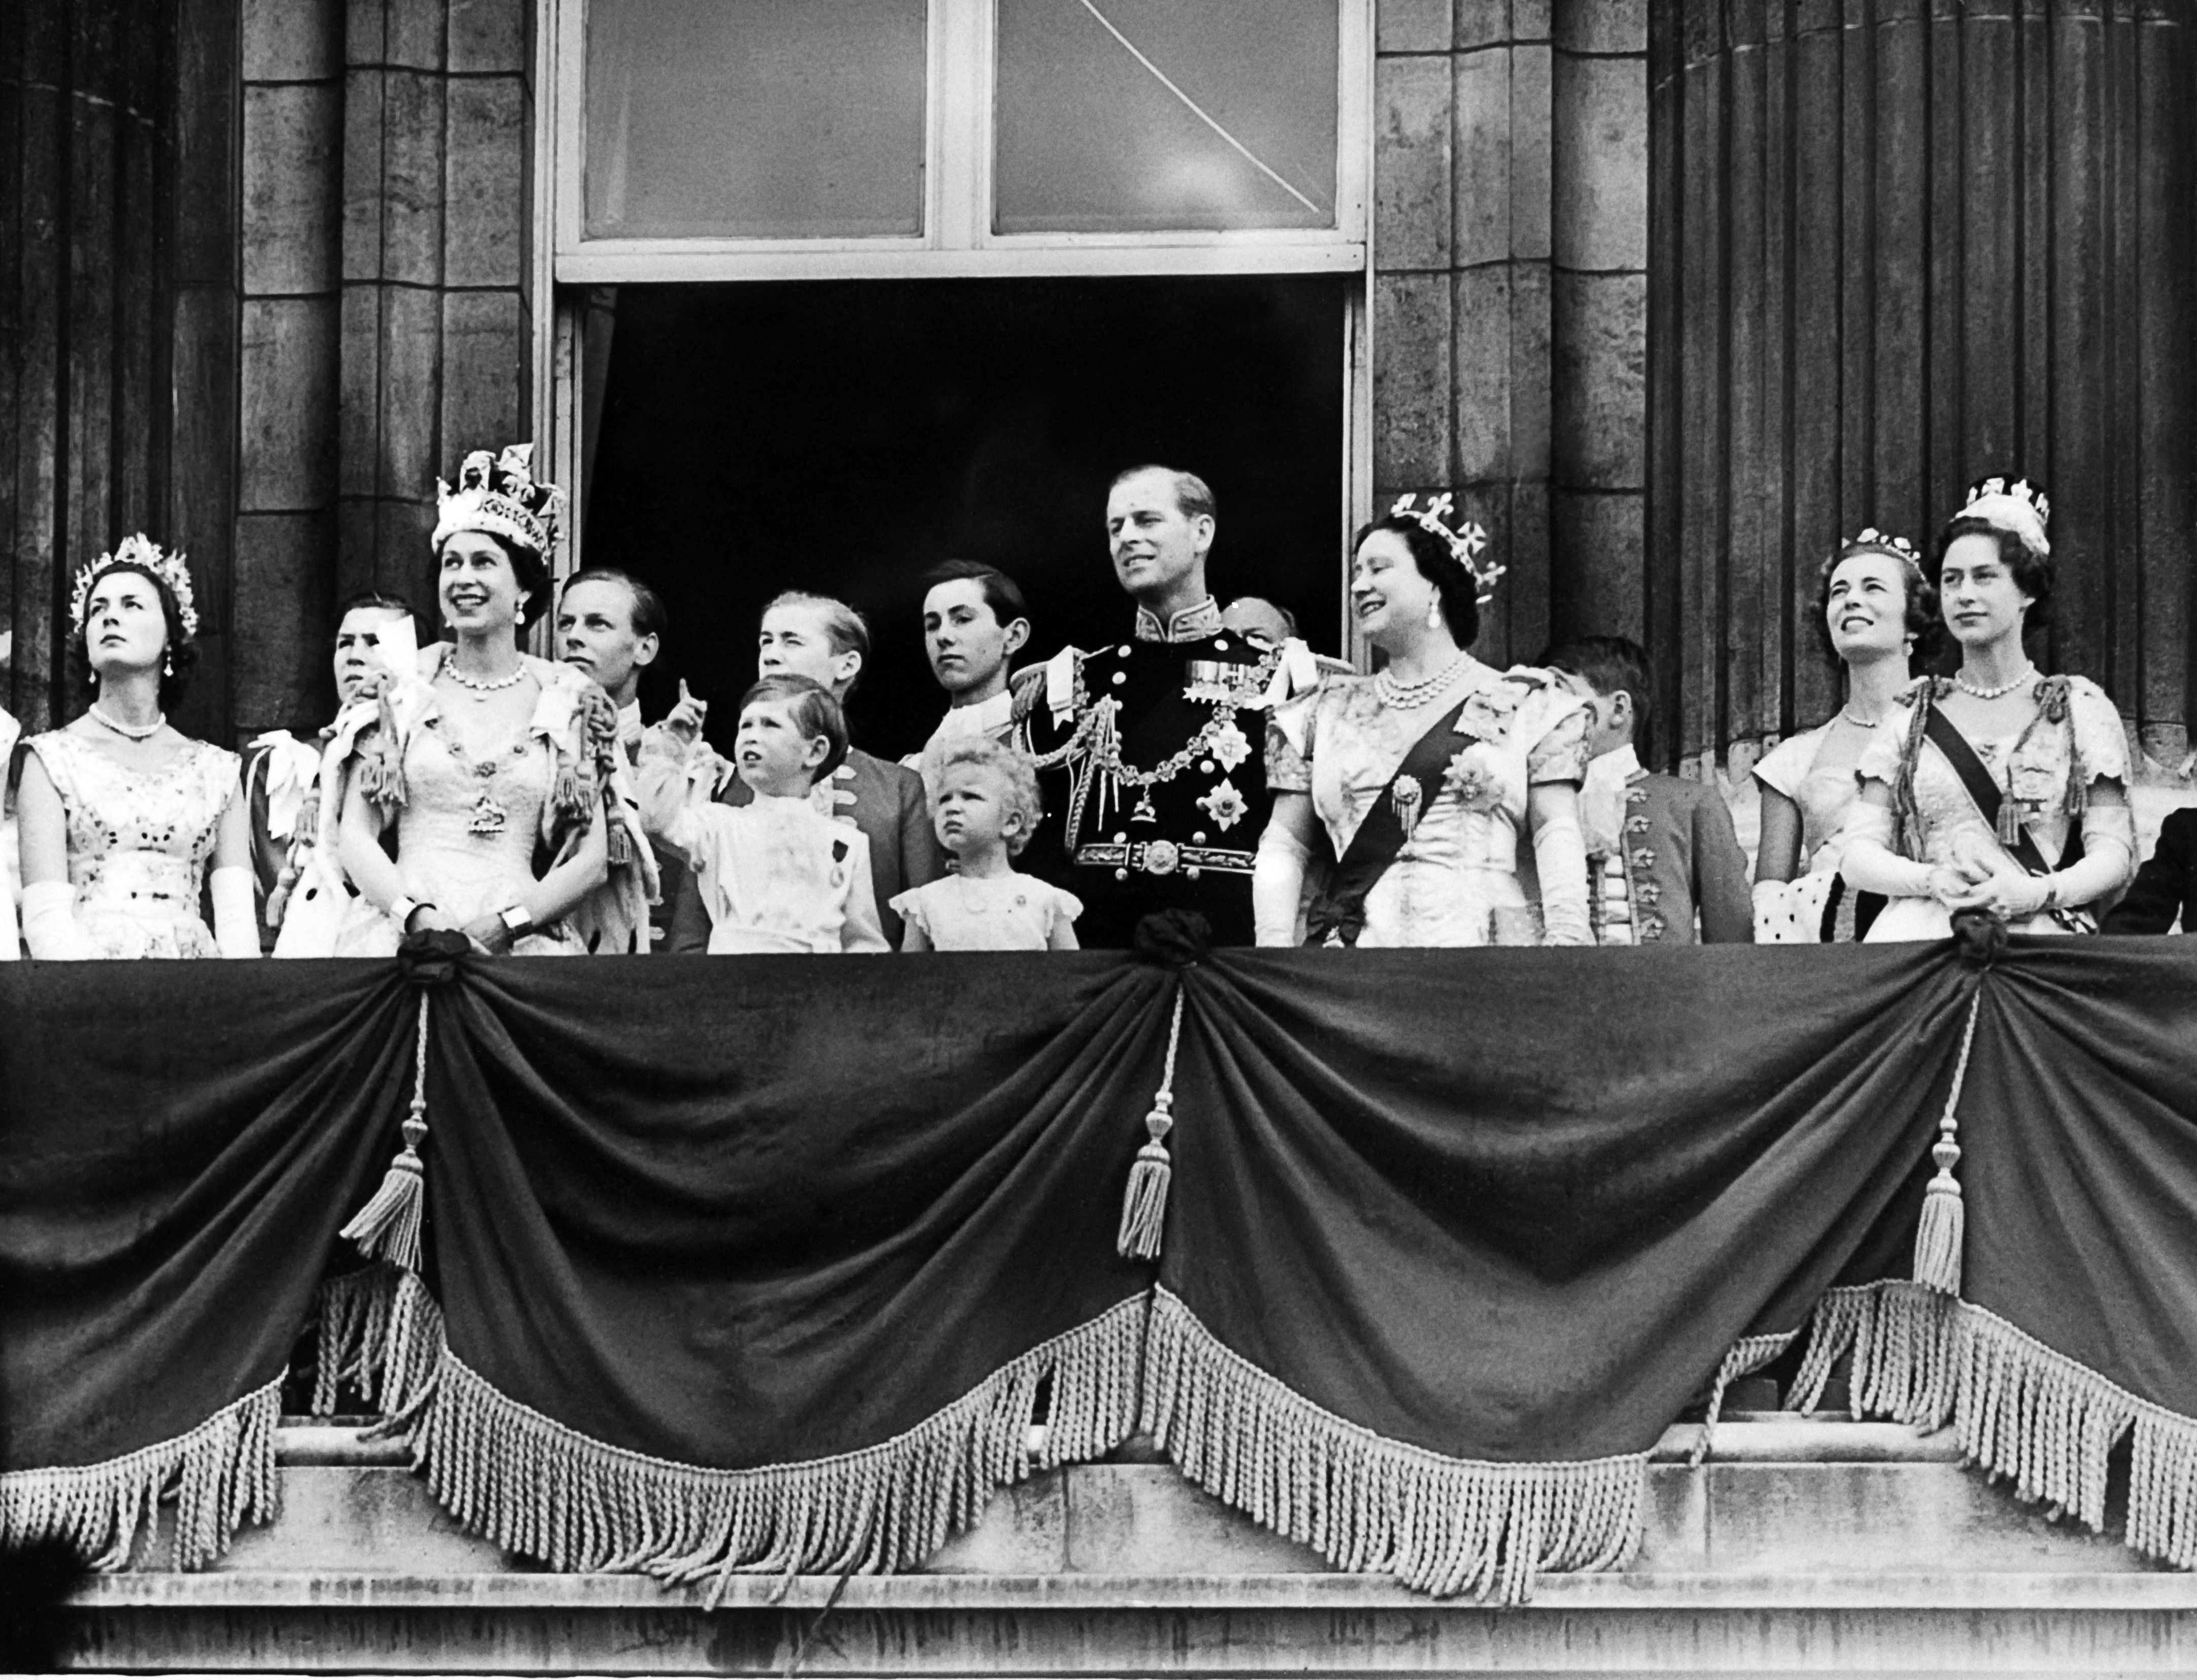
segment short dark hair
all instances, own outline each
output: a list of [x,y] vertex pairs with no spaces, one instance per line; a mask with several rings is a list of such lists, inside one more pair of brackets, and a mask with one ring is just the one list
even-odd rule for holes
[[470,525],[447,533],[435,552],[438,565],[442,548],[455,536],[467,533],[485,536],[494,542],[510,564],[519,587],[525,597],[518,623],[522,630],[533,625],[549,608],[552,594],[549,570],[542,555],[531,547],[501,532],[482,530]]
[[1899,567],[1904,585],[1904,632],[1914,639],[1909,668],[1932,658],[1943,642],[1944,629],[1936,587],[1917,560],[1881,544],[1858,542],[1846,543],[1819,566],[1814,628],[1818,643],[1835,663],[1839,658],[1829,624],[1831,582],[1838,567],[1848,560],[1864,555],[1877,555],[1891,560]]
[[[159,705],[164,712],[175,710],[188,692],[190,677],[200,660],[197,641],[184,629],[179,604],[171,588],[147,565],[135,560],[121,560],[101,568],[91,580],[91,588],[116,573],[127,572],[142,576],[152,583],[161,606],[167,638],[164,668],[158,689]],[[73,627],[67,647],[72,669],[80,682],[88,686],[94,681],[88,646],[90,587],[85,593],[85,619]]]
[[1012,578],[997,569],[979,562],[956,559],[945,561],[925,572],[920,580],[925,592],[944,583],[959,581],[977,582],[995,619],[1003,628],[1018,618],[1028,622],[1030,616],[1023,592]]
[[664,636],[668,624],[668,614],[661,599],[649,585],[621,569],[591,565],[565,578],[560,595],[578,584],[591,582],[615,583],[626,588],[632,600],[631,621],[635,634]]
[[1180,513],[1189,518],[1204,517],[1217,519],[1217,503],[1213,490],[1201,477],[1189,472],[1155,463],[1147,463],[1127,468],[1116,473],[1110,482],[1109,491],[1131,478],[1146,473],[1158,473],[1170,478]]
[[354,611],[370,610],[387,611],[408,617],[417,617],[409,601],[399,594],[376,589],[369,589],[355,594],[343,600],[338,608],[337,619],[339,625],[343,617]]
[[1392,514],[1360,527],[1354,536],[1350,551],[1354,559],[1371,536],[1384,531],[1403,539],[1419,572],[1435,586],[1443,617],[1459,648],[1469,648],[1476,639],[1480,624],[1478,579],[1452,551],[1449,543],[1410,516]]
[[815,773],[819,780],[832,774],[845,759],[849,740],[843,708],[829,689],[804,676],[780,674],[761,678],[742,694],[739,710],[742,714],[753,704],[788,702],[795,722],[807,739],[823,735],[831,745],[826,759]]
[[1991,521],[1970,515],[1959,515],[1949,521],[1939,536],[1929,561],[1928,581],[1937,589],[1945,556],[1953,543],[1968,536],[1985,536],[1994,540],[2001,559],[2019,588],[2032,599],[2023,623],[2024,634],[2046,628],[2051,622],[2055,571],[2049,554],[2037,552],[2015,533]]
[[1631,697],[1636,725],[1644,725],[1652,716],[1653,669],[1645,650],[1637,642],[1624,637],[1598,636],[1576,638],[1547,650],[1538,663],[1544,668],[1579,678],[1602,698],[1623,691]]

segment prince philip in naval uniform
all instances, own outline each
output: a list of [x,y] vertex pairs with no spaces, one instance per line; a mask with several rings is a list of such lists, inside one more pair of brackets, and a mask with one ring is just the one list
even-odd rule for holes
[[1077,932],[1087,947],[1127,947],[1142,915],[1170,907],[1197,911],[1209,919],[1218,944],[1251,944],[1254,937],[1250,885],[1255,849],[1270,807],[1261,745],[1268,707],[1318,681],[1318,665],[1300,640],[1273,646],[1226,629],[1205,572],[1217,525],[1214,494],[1195,474],[1151,465],[1123,472],[1110,488],[1105,523],[1116,578],[1136,605],[1128,636],[1092,652],[1067,648],[1045,667],[1045,689],[1027,723],[1028,743],[1043,774],[1047,814],[1042,866],[1087,907]]

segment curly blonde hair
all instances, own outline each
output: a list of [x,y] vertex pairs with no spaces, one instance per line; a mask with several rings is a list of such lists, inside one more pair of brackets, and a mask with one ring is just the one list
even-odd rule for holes
[[1011,856],[1021,854],[1045,815],[1035,767],[1027,755],[1010,743],[977,737],[949,744],[936,755],[935,763],[926,765],[926,782],[934,802],[948,771],[959,766],[975,766],[993,772],[1002,784],[1005,809],[1022,814],[1024,820],[1020,832],[1006,837],[1006,849]]

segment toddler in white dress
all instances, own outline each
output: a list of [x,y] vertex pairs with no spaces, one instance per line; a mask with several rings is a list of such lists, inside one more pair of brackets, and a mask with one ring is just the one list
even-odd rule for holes
[[874,901],[867,839],[858,829],[817,812],[810,800],[812,785],[844,758],[848,737],[840,706],[830,692],[806,678],[774,675],[756,683],[743,696],[734,758],[740,779],[753,797],[746,805],[718,804],[710,797],[717,762],[699,738],[705,708],[681,686],[680,705],[643,736],[637,780],[644,826],[651,840],[678,854],[693,872],[710,920],[710,954],[879,953],[888,951]]
[[947,745],[927,768],[933,779],[927,791],[940,843],[958,860],[954,873],[893,897],[891,905],[906,920],[903,951],[1073,950],[1078,948],[1073,924],[1083,907],[1072,894],[1014,871],[1010,860],[1024,848],[1043,814],[1034,769],[1026,755],[1007,744],[978,737]]

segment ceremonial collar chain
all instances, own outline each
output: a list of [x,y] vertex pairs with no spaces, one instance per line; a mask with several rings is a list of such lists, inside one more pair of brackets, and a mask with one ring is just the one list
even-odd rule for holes
[[1224,629],[1218,602],[1209,595],[1198,603],[1175,613],[1164,623],[1149,609],[1140,605],[1136,609],[1133,639],[1139,641],[1170,643],[1202,640],[1219,634]]

